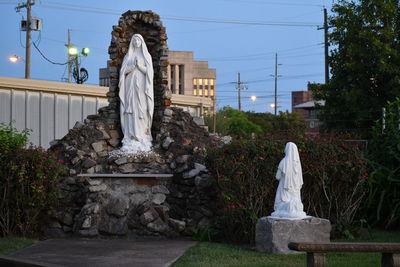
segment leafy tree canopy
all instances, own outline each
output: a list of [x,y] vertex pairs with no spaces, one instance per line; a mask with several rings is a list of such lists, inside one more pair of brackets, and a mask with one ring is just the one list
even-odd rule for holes
[[329,85],[314,87],[314,98],[327,100],[325,106],[321,111],[321,117],[327,130],[347,131],[359,134],[366,137],[370,136],[372,127],[375,120],[379,119],[382,114],[382,109],[388,101],[393,101],[400,93],[400,13],[399,0],[362,0],[358,1],[340,0],[331,8],[334,14],[330,19],[330,24],[332,31],[329,37],[330,44],[333,48],[330,55],[331,79]]
[[[305,129],[305,122],[300,118],[298,114],[285,112],[280,112],[279,115],[274,115],[270,113],[265,113],[245,112],[234,109],[228,106],[226,106],[217,112],[217,123],[216,132],[223,135],[229,135],[237,137],[242,137],[249,138],[253,132],[257,135],[280,132],[290,132],[299,134],[303,134]],[[212,128],[212,117],[206,117],[205,121],[211,130]]]

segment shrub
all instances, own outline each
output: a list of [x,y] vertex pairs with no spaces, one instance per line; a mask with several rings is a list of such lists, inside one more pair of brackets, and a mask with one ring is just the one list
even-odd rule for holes
[[0,130],[1,141],[0,147],[0,236],[19,235],[25,236],[30,235],[36,235],[40,228],[40,224],[41,220],[46,213],[56,202],[58,193],[56,187],[59,174],[64,170],[62,163],[55,158],[55,156],[41,148],[31,147],[25,149],[27,138],[27,131],[19,132],[10,126],[5,127],[3,126]]
[[207,163],[211,171],[217,178],[220,191],[219,203],[220,213],[218,221],[223,238],[233,241],[248,242],[254,242],[255,224],[260,217],[270,215],[273,210],[276,189],[278,184],[275,176],[279,162],[284,156],[284,148],[287,141],[295,142],[298,147],[302,163],[304,184],[302,188],[302,198],[305,210],[310,215],[329,219],[337,230],[343,230],[353,222],[358,208],[365,195],[366,161],[357,145],[351,145],[339,138],[328,138],[312,137],[285,139],[277,140],[270,136],[262,140],[252,141],[239,140],[220,148],[210,149],[207,158]]
[[13,127],[11,123],[9,124],[0,123],[0,142],[1,148],[3,153],[6,152],[10,151],[18,147],[22,147],[25,146],[28,140],[29,130],[26,130],[19,132],[14,128]]
[[377,121],[373,129],[373,137],[369,144],[368,155],[371,172],[368,182],[370,189],[366,207],[368,215],[370,214],[369,220],[374,224],[390,228],[400,227],[400,135],[400,112],[400,97],[397,100],[389,103],[386,107],[386,113],[384,118],[385,122],[385,129],[382,129],[382,121]]

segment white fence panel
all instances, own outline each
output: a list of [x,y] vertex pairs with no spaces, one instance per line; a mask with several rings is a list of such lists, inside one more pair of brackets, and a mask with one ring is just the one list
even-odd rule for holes
[[69,129],[73,127],[77,121],[82,121],[89,115],[96,114],[98,109],[108,104],[106,97],[107,88],[103,87],[71,84],[64,83],[21,79],[4,77],[0,77],[0,122],[8,124],[13,120],[13,126],[19,130],[27,129],[31,130],[29,141],[35,145],[48,148],[51,141],[55,139],[60,139],[67,134]]
[[40,126],[40,94],[42,93],[36,92],[28,92],[27,95],[27,115],[26,122],[27,120],[26,128],[32,130],[30,134],[30,140],[33,144],[38,145],[40,144],[40,130],[39,132]]

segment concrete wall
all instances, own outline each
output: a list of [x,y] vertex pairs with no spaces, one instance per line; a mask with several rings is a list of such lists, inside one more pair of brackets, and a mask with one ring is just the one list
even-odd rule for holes
[[74,126],[77,121],[83,121],[89,115],[96,114],[98,109],[108,104],[106,96],[108,89],[107,87],[91,86],[66,83],[4,77],[0,77],[0,122],[9,124],[12,120],[15,128],[19,130],[27,129],[31,129],[30,140],[34,145],[41,146],[45,148],[49,148],[49,143],[55,139],[60,139]]

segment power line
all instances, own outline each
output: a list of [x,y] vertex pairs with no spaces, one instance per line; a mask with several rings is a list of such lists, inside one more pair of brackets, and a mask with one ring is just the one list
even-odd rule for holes
[[256,4],[275,5],[295,6],[310,6],[319,7],[323,7],[323,5],[314,4],[304,3],[297,3],[279,2],[268,2],[264,1],[248,0],[220,0],[218,1],[234,2],[238,3],[243,2],[248,4],[251,3]]
[[[206,58],[195,58],[198,60],[219,60],[230,59],[228,60],[235,59],[243,59],[248,60],[249,57],[256,57],[272,55],[276,53],[277,52],[263,52],[265,53],[250,54],[246,55],[234,56],[216,57]],[[280,50],[276,51],[279,53],[283,53],[291,51],[300,50],[307,48],[309,48],[319,46],[322,44],[320,43],[316,44],[312,44],[298,47]]]
[[47,61],[53,64],[58,65],[64,65],[68,64],[68,62],[62,63],[58,63],[53,61],[49,59],[43,54],[35,43],[36,42],[32,42],[33,45],[43,58]]
[[[321,24],[317,22],[285,22],[263,21],[248,21],[240,20],[220,19],[208,18],[190,17],[168,16],[161,16],[163,20],[169,20],[182,21],[193,22],[212,23],[231,24],[248,25],[271,26],[277,26],[300,27],[317,27]],[[114,11],[108,11],[109,9],[104,10],[102,9],[86,8],[55,6],[49,5],[41,5],[41,7],[64,10],[84,12],[100,14],[111,15],[120,15],[122,12]]]

